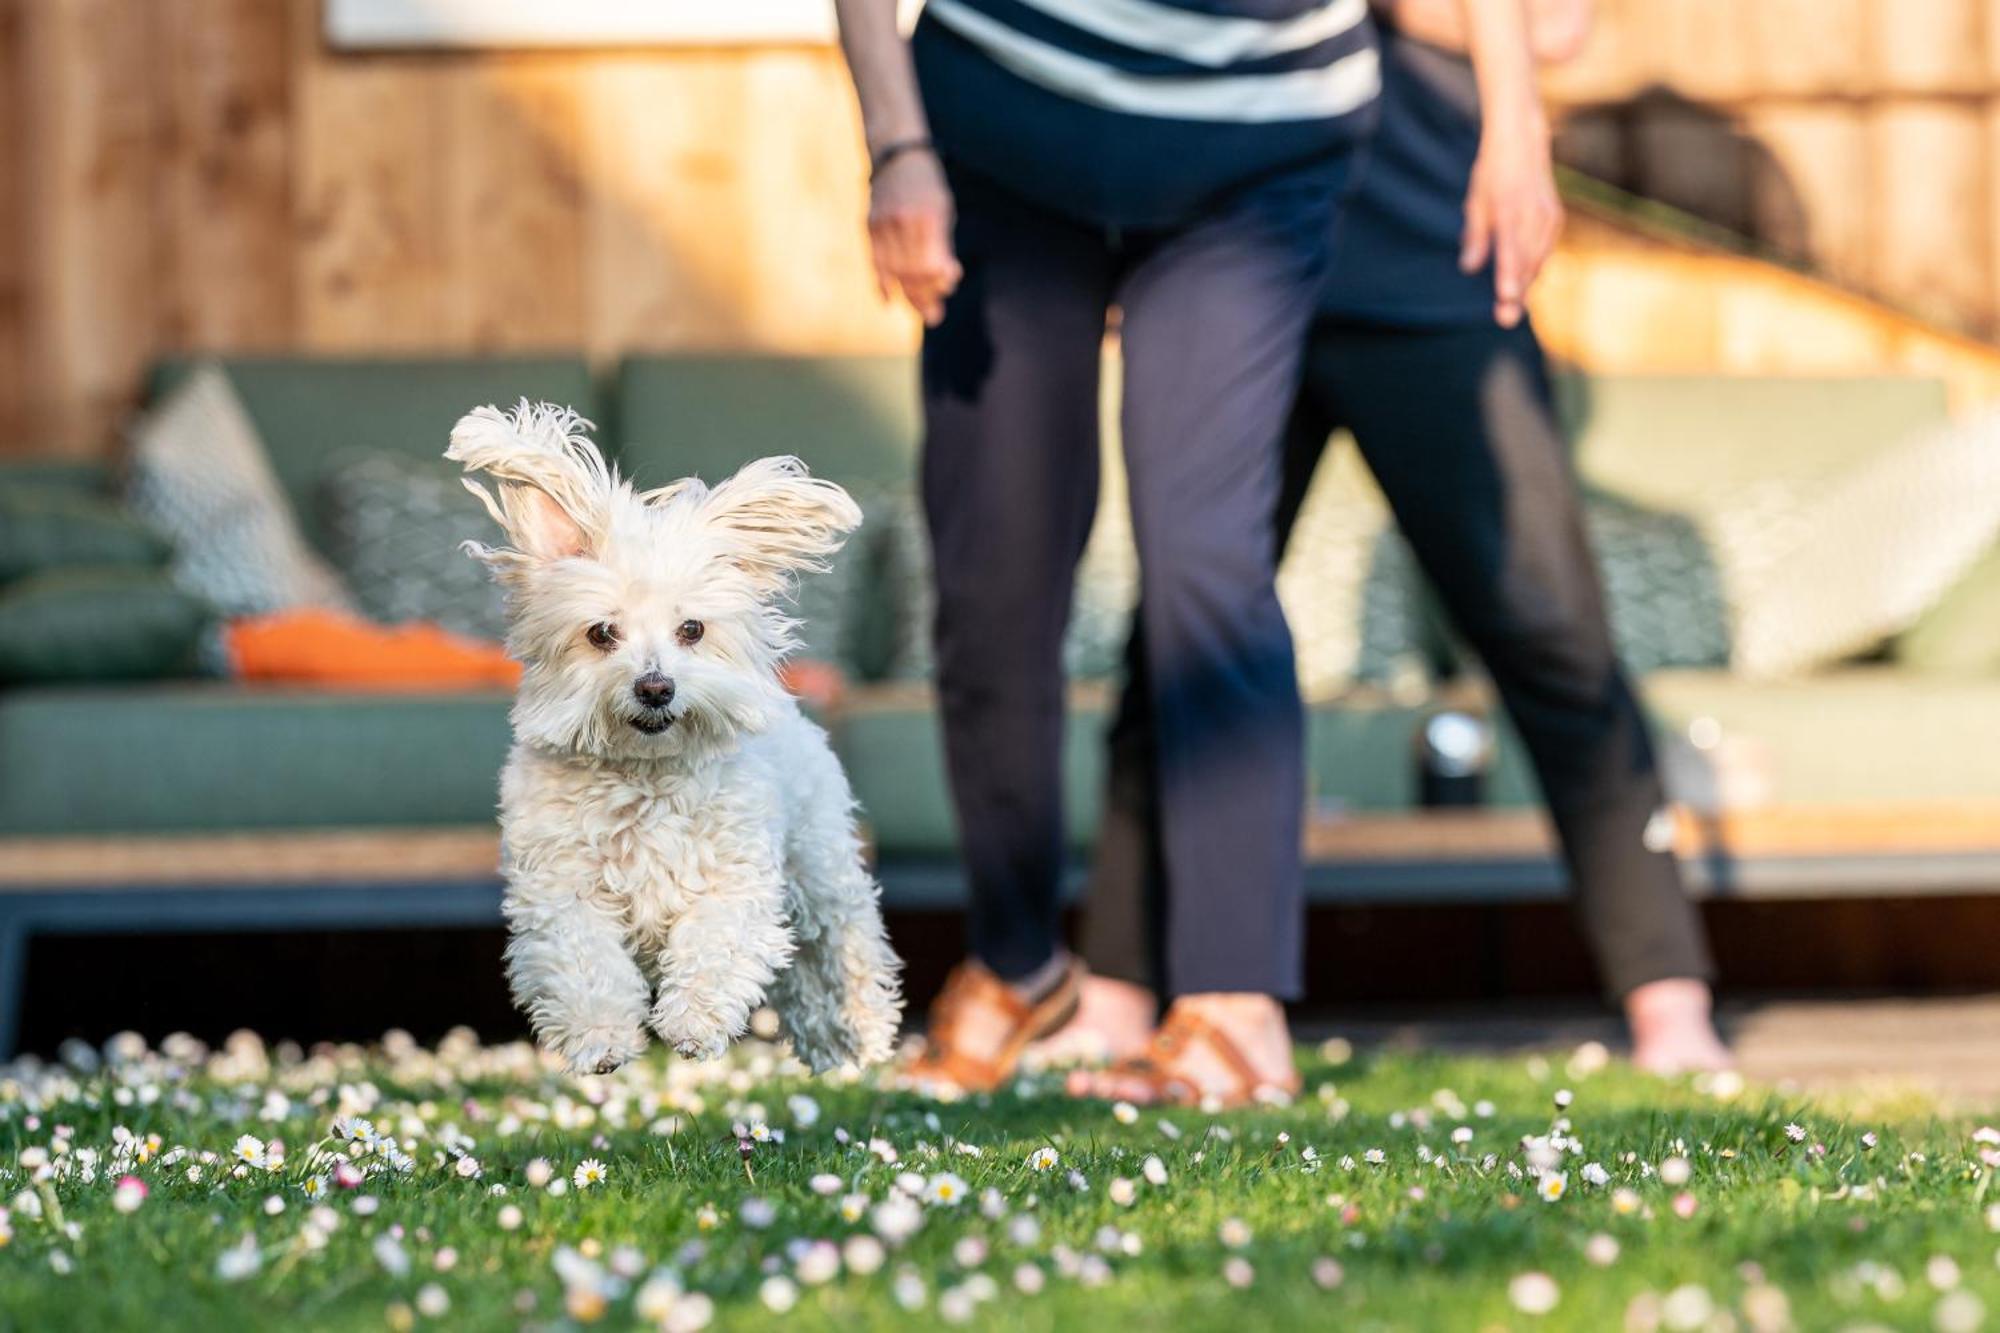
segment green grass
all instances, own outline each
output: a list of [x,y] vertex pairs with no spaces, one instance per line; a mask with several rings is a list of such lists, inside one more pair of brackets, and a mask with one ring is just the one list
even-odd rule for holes
[[[638,1324],[640,1302],[691,1317],[711,1301],[714,1327],[929,1327],[958,1318],[1013,1329],[1265,1328],[1496,1329],[1963,1327],[1983,1308],[2000,1324],[2000,1191],[1975,1119],[1941,1118],[1919,1101],[1849,1107],[1656,1081],[1583,1057],[1484,1059],[1392,1054],[1309,1060],[1306,1096],[1294,1107],[1222,1115],[1144,1110],[1128,1124],[1103,1104],[1074,1103],[1032,1086],[957,1104],[788,1076],[768,1048],[745,1047],[725,1070],[659,1062],[584,1085],[552,1075],[521,1047],[480,1048],[467,1039],[433,1054],[408,1047],[265,1053],[251,1042],[211,1056],[186,1045],[129,1059],[112,1076],[23,1069],[0,1074],[0,1198],[12,1237],[0,1253],[0,1329],[493,1327]],[[921,1206],[922,1225],[867,1275],[846,1267],[777,1314],[764,1301],[799,1276],[800,1241],[874,1235],[871,1219],[844,1220],[842,1194],[889,1198],[899,1172],[952,1172],[967,1186],[962,1203]],[[365,1153],[362,1184],[310,1200],[305,1182],[331,1168],[329,1126],[341,1112],[365,1114],[414,1159],[403,1174]],[[1546,1203],[1528,1176],[1524,1136],[1547,1134],[1562,1113],[1583,1149],[1563,1156],[1567,1193]],[[537,1157],[565,1176],[587,1157],[606,1164],[603,1183],[558,1194],[528,1184]],[[231,1174],[231,1148],[242,1133],[285,1142],[285,1164]],[[1528,1272],[1553,1278],[1560,1302],[1540,1316],[1516,1308],[1509,1285]],[[1682,1155],[1693,1216],[1680,1217],[1655,1165]],[[786,1137],[741,1151],[731,1123],[761,1120]],[[151,1160],[114,1165],[114,1141],[159,1135]],[[120,1212],[114,1185],[129,1171],[149,1187],[136,1209]],[[447,1146],[459,1135],[482,1175],[464,1178]],[[1608,1265],[1586,1257],[1597,1235],[1617,1242]],[[1046,1146],[1061,1164],[1038,1174],[1027,1158]],[[1113,1200],[1116,1179],[1139,1182],[1129,1207]],[[1149,1153],[1166,1168],[1164,1185],[1142,1180]],[[1041,1274],[1039,1293],[1016,1288],[1023,1265]],[[830,1197],[809,1184],[821,1172],[842,1178]],[[866,1148],[872,1137],[894,1146],[893,1166]],[[1586,1184],[1584,1164],[1602,1164],[1610,1183]],[[691,1294],[661,1302],[665,1274]],[[59,1137],[69,1150],[35,1166]],[[984,1215],[987,1190],[1007,1217]]]

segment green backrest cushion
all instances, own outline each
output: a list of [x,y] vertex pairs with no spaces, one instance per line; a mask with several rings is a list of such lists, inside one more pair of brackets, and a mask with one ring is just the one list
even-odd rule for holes
[[201,601],[179,590],[163,572],[145,568],[110,567],[55,570],[12,582],[0,591],[0,684],[157,679],[192,674],[199,639],[212,618],[210,609]]
[[0,458],[0,491],[19,486],[58,490],[78,495],[107,496],[114,490],[111,469],[101,462],[29,455],[18,457]]
[[785,454],[799,456],[814,473],[848,485],[909,483],[913,476],[920,421],[915,361],[907,356],[798,358],[713,355],[629,358],[620,366],[612,393],[622,469],[646,487],[693,475],[712,483],[726,477],[751,458]]
[[[566,404],[596,420],[601,405],[589,367],[580,357],[499,357],[350,359],[325,357],[219,358],[261,437],[274,468],[307,537],[323,553],[329,553],[329,535],[323,520],[320,487],[332,469],[359,451],[399,453],[430,460],[441,457],[453,425],[470,407],[492,403],[508,406],[523,397]],[[155,400],[185,377],[197,359],[165,360],[155,368],[151,394]],[[616,437],[607,429],[601,433],[607,443]]]
[[1893,655],[1897,663],[1917,671],[1943,675],[1980,675],[2000,677],[2000,544],[1983,556],[1914,627],[1895,640]]
[[1575,447],[1579,470],[1595,484],[1641,504],[1672,510],[1761,481],[1814,478],[1839,473],[1920,428],[1944,421],[1948,411],[1942,381],[1904,376],[1824,378],[1564,374],[1557,379],[1558,408]]
[[78,490],[38,484],[16,485],[0,479],[0,587],[27,576],[56,569],[93,566],[135,566],[155,569],[167,563],[172,551],[168,541],[110,500]]

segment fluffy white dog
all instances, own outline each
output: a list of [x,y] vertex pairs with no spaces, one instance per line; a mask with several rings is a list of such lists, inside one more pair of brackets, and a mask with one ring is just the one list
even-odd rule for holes
[[445,456],[493,479],[499,495],[468,479],[511,543],[502,549],[466,542],[507,593],[510,651],[525,668],[511,716],[515,740],[500,782],[510,987],[540,1039],[578,1072],[607,1072],[641,1053],[650,1028],[684,1057],[716,1057],[769,996],[798,1054],[816,1070],[886,1058],[899,1024],[898,962],[885,940],[876,885],[864,863],[849,785],[823,731],[805,718],[776,675],[796,627],[783,609],[799,574],[818,569],[861,519],[849,495],[788,457],[755,461],[712,489],[693,478],[640,494],[605,463],[574,411],[524,402],[510,414],[479,407],[456,424]]

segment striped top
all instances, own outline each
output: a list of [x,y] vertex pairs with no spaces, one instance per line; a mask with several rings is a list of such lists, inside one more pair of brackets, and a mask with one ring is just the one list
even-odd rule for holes
[[928,0],[914,41],[920,79],[937,142],[953,164],[996,175],[999,184],[1054,197],[1047,202],[1095,220],[1132,225],[1170,225],[1187,220],[1228,188],[1340,152],[1356,134],[1379,89],[1378,61],[1367,0]]

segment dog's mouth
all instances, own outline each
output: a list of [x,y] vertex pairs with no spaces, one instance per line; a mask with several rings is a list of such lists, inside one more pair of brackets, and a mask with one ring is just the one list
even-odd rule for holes
[[630,727],[647,735],[659,735],[668,730],[676,720],[673,715],[663,709],[659,710],[649,710],[628,719]]

